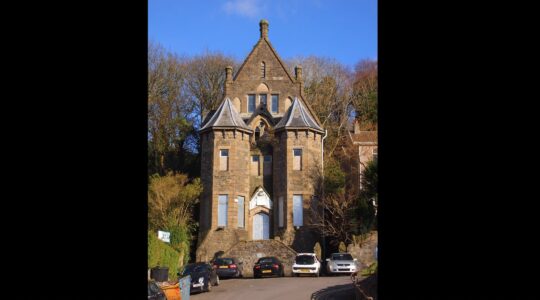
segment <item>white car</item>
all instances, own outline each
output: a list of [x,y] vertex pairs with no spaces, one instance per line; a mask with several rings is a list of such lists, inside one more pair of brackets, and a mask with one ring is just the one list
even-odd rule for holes
[[357,259],[352,257],[350,253],[333,253],[330,258],[326,258],[327,264],[327,270],[328,274],[332,274],[345,273],[350,274],[356,272],[360,270],[359,265]]
[[314,253],[299,253],[296,257],[292,269],[293,275],[298,277],[301,274],[306,274],[313,275],[319,277],[320,272],[321,264]]

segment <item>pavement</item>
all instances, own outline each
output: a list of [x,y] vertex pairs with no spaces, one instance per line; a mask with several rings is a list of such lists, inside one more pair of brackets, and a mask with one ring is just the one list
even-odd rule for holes
[[325,300],[342,299],[346,300],[351,299],[356,299],[354,287],[348,275],[341,276],[319,277],[294,277],[264,278],[258,279],[248,278],[220,279],[220,285],[212,287],[211,292],[192,294],[189,299],[198,300],[207,300],[211,299],[230,300],[249,300],[254,299],[259,300],[292,299],[290,300],[304,299]]

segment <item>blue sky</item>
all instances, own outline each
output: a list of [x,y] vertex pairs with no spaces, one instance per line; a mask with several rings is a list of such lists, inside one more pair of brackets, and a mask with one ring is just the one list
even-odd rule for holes
[[283,59],[313,55],[333,58],[350,67],[360,60],[366,58],[377,59],[377,0],[340,1],[306,0],[211,0],[204,1],[192,0],[148,0],[148,31],[150,40],[160,43],[167,49],[181,55],[193,55],[202,54],[205,50],[218,51],[242,61],[249,53],[259,37],[259,22],[262,18],[269,20],[269,39]]

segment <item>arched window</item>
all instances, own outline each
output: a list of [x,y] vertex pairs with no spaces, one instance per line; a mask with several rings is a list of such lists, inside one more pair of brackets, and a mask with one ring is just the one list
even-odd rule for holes
[[258,126],[255,131],[255,141],[257,142],[259,140],[261,132],[260,133],[260,129]]
[[261,78],[265,78],[266,76],[266,67],[265,62],[261,62]]

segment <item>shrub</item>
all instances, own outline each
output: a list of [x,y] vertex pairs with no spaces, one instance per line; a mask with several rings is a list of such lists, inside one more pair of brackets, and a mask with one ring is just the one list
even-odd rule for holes
[[158,266],[163,267],[168,267],[169,280],[177,280],[177,272],[179,271],[180,261],[180,253],[173,249],[173,248],[157,238],[157,233],[150,231],[148,233],[148,267],[151,268]]
[[367,276],[371,275],[375,273],[377,269],[377,262],[373,262],[369,267],[362,270],[361,273],[362,276]]

